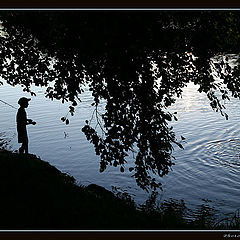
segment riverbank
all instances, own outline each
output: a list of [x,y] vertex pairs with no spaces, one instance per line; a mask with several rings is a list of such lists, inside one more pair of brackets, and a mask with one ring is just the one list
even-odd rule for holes
[[157,210],[155,206],[154,198],[148,200],[145,205],[137,207],[134,202],[128,195],[120,194],[115,194],[99,186],[92,184],[88,186],[79,186],[75,184],[75,178],[63,173],[48,163],[31,154],[27,155],[14,153],[4,150],[0,150],[0,187],[1,191],[0,206],[0,229],[104,229],[174,229],[211,229],[213,226],[209,219],[200,218],[194,221],[188,221],[183,217],[186,210],[184,202],[174,202],[163,205]]

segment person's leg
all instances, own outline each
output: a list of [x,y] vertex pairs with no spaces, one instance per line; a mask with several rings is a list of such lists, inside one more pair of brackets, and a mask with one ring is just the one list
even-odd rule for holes
[[28,140],[27,138],[24,142],[24,146],[25,154],[28,154]]
[[25,139],[23,143],[22,144],[22,145],[19,149],[19,153],[24,153],[25,151],[25,154],[28,154],[28,139]]
[[28,154],[28,140],[26,143],[25,149],[25,153]]
[[22,145],[19,149],[19,153],[23,153],[24,151],[24,143],[22,143]]

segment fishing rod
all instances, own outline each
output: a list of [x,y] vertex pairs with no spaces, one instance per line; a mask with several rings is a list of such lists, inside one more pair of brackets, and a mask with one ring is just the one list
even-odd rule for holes
[[0,103],[1,102],[15,109],[17,109],[17,108],[10,104],[0,99]]

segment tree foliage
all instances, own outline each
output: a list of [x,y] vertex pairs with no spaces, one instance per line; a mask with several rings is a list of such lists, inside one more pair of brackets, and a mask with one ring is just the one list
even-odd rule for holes
[[[104,171],[108,165],[119,166],[121,173],[125,171],[126,156],[132,151],[137,150],[136,158],[128,170],[132,172],[138,185],[144,189],[160,187],[161,183],[154,177],[166,175],[173,164],[172,152],[174,145],[182,146],[176,138],[173,129],[169,126],[169,122],[177,117],[167,109],[181,96],[183,87],[192,82],[198,85],[200,92],[205,92],[213,109],[226,116],[222,100],[228,99],[230,93],[235,97],[240,97],[238,64],[230,65],[231,54],[239,54],[240,21],[238,12],[221,11],[71,11],[6,11],[0,13],[2,24],[7,34],[1,37],[0,54],[0,75],[11,85],[21,84],[25,90],[34,94],[31,90],[31,85],[47,86],[46,97],[73,102],[69,112],[74,113],[74,109],[81,97],[83,86],[87,84],[92,92],[96,114],[103,122],[103,134],[99,134],[88,120],[82,130],[89,141],[94,145],[96,154],[100,156],[100,171]],[[104,114],[99,114],[98,109],[99,104],[102,100],[106,101]],[[67,118],[61,118],[68,123]],[[51,81],[55,86],[50,86]]]

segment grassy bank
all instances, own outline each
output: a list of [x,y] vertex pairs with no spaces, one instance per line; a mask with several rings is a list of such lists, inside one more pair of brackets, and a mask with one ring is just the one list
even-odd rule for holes
[[[140,207],[136,205],[127,195],[114,194],[103,188],[93,184],[87,187],[76,185],[73,177],[64,174],[48,163],[39,159],[33,155],[22,155],[13,153],[5,150],[0,150],[0,189],[1,193],[0,202],[0,229],[211,229],[214,225],[211,218],[203,218],[204,214],[193,221],[188,221],[183,217],[186,212],[186,207],[184,202],[171,201],[160,206],[156,206],[154,196],[148,200],[145,204]],[[226,224],[222,223],[217,227],[228,228]],[[230,228],[236,228],[239,226],[235,225]]]

